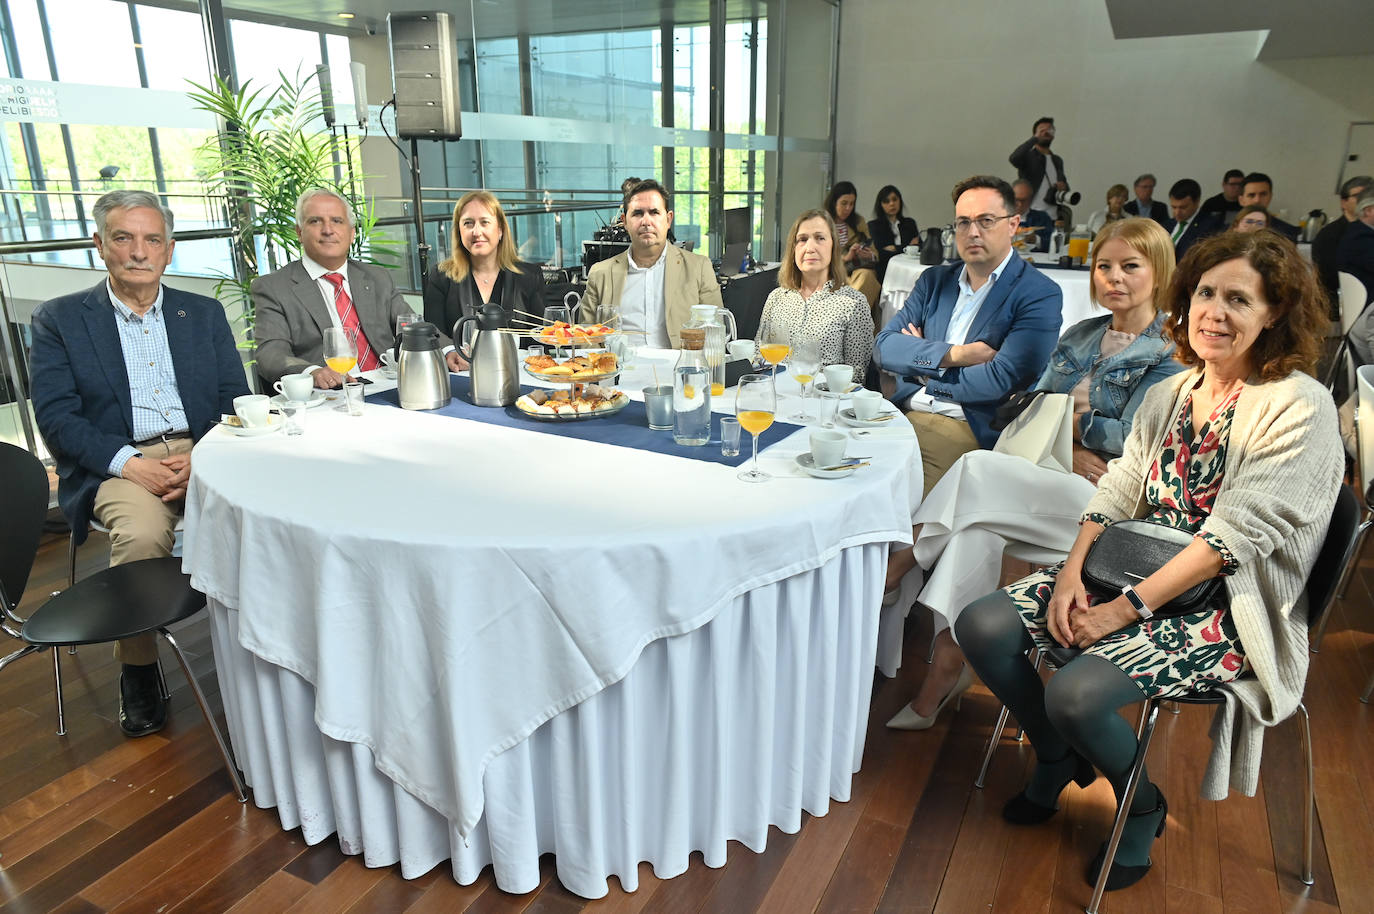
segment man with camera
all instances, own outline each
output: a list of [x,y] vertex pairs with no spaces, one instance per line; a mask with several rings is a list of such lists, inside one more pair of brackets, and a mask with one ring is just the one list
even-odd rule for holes
[[1049,150],[1056,135],[1053,118],[1041,117],[1033,124],[1033,136],[1021,144],[1009,155],[1009,162],[1017,168],[1019,178],[1029,183],[1035,190],[1030,208],[1046,213],[1052,222],[1058,216],[1058,193],[1069,191],[1062,158]]

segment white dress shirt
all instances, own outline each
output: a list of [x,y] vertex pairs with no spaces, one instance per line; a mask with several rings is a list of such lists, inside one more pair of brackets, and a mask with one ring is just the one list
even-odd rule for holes
[[1053,157],[1046,153],[1044,157],[1046,167],[1044,177],[1040,186],[1036,191],[1030,207],[1044,212],[1053,218],[1057,217],[1058,207],[1046,202],[1046,197],[1059,181],[1059,175]]
[[[967,335],[985,300],[1016,252],[1013,248],[977,291],[973,290],[968,281],[968,272],[966,266],[961,269],[958,281],[959,292],[944,340],[951,345],[963,345],[966,341]],[[922,389],[913,394],[908,402],[907,411],[919,411],[937,414],[964,421],[966,418],[961,404],[953,401],[936,398]]]
[[666,244],[658,259],[649,268],[637,265],[631,252],[627,251],[628,268],[620,302],[621,326],[626,330],[644,332],[647,346],[653,348],[672,348],[666,327],[664,296],[665,262],[667,250]]

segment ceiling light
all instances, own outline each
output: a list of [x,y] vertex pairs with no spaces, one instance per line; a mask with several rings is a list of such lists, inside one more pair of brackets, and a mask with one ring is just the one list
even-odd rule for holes
[[355,14],[351,12],[338,12],[336,17],[343,19],[351,19],[355,18]]

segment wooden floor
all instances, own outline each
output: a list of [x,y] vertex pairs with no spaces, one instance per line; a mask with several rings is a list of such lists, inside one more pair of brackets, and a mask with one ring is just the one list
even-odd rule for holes
[[[443,865],[418,879],[403,880],[396,867],[369,869],[329,841],[307,848],[298,831],[282,831],[273,811],[237,803],[183,678],[170,671],[172,719],[163,733],[138,740],[122,739],[116,724],[115,665],[103,646],[65,656],[68,736],[54,736],[49,657],[24,658],[0,675],[5,701],[0,717],[0,914],[15,912],[508,912],[870,912],[1077,912],[1090,896],[1081,872],[1110,823],[1111,796],[1102,779],[1085,791],[1069,788],[1062,812],[1044,826],[1017,830],[1002,823],[999,806],[1022,785],[1030,751],[1005,737],[983,792],[971,786],[997,706],[981,686],[966,695],[962,708],[925,733],[896,733],[882,727],[924,674],[925,624],[909,626],[905,667],[897,680],[876,682],[863,769],[854,779],[852,798],[790,836],[774,830],[762,855],[732,843],[727,867],[711,870],[696,854],[684,876],[661,881],[641,864],[639,892],[626,895],[612,878],[608,897],[590,903],[562,889],[546,856],[540,890],[518,897],[497,890],[488,869],[474,886],[459,886]],[[1154,849],[1155,868],[1144,882],[1108,897],[1104,911],[1161,914],[1374,912],[1374,708],[1357,701],[1374,663],[1374,560],[1367,560],[1334,618],[1306,690],[1313,721],[1319,806],[1314,887],[1298,882],[1302,780],[1297,732],[1290,722],[1269,735],[1260,795],[1214,803],[1197,799],[1197,787],[1208,750],[1206,711],[1194,708],[1163,715],[1150,766],[1170,800],[1169,827]],[[47,543],[29,586],[28,606],[64,584],[65,541]],[[197,676],[219,707],[207,624],[202,616],[183,628]],[[85,548],[82,561],[94,569],[104,561],[98,544]]]

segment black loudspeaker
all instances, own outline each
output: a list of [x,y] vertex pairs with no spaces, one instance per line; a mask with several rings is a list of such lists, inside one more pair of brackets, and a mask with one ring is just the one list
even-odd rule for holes
[[461,139],[457,46],[451,14],[442,12],[388,13],[391,60],[394,86],[397,129],[400,138]]

